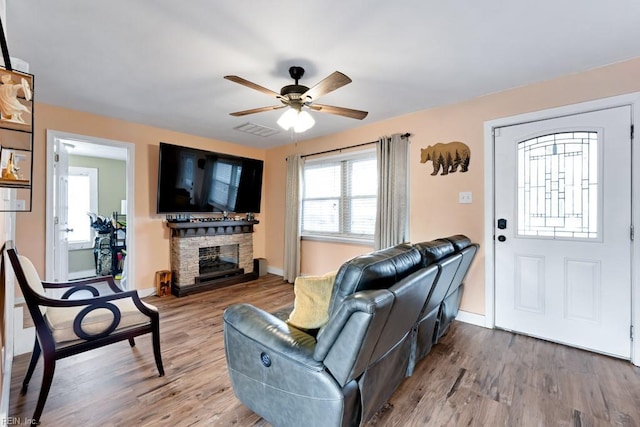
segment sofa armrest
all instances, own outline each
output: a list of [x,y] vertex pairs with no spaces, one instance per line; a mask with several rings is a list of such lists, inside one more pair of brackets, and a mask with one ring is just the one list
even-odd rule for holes
[[313,337],[270,314],[247,304],[235,304],[224,311],[224,338],[227,368],[235,395],[244,405],[261,416],[272,425],[284,427],[303,426],[315,427],[358,425],[360,410],[358,387],[355,380],[344,386],[337,383],[321,362],[315,361],[312,357],[316,342]]
[[285,358],[306,366],[309,369],[320,371],[324,369],[323,364],[312,358],[316,343],[315,338],[305,332],[300,330],[267,312],[248,304],[235,304],[226,309],[223,316],[225,328],[232,328],[247,339],[253,341],[263,347],[268,354],[274,352]]

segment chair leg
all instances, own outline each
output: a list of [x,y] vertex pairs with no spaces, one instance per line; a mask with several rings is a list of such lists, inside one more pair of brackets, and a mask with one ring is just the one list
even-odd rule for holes
[[49,358],[45,351],[44,358],[44,362],[43,379],[42,384],[35,411],[34,412],[33,419],[36,424],[40,424],[40,418],[43,411],[46,400],[51,386],[56,363],[54,355],[50,355]]
[[134,347],[135,345],[135,343],[134,338],[129,338],[130,347]]
[[30,380],[37,364],[37,362],[41,353],[41,349],[37,337],[36,337],[29,365],[25,377],[23,381],[21,392],[22,394],[26,393]]
[[152,339],[154,355],[156,364],[159,372],[159,376],[164,376],[164,370],[162,361],[161,356],[160,345],[159,328],[156,322],[154,326],[152,333]]

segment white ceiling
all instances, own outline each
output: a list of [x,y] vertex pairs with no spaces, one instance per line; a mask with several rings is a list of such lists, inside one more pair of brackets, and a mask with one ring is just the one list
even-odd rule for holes
[[[445,1],[419,0],[381,1],[244,0],[234,1],[117,0],[105,1],[65,0],[24,0],[7,2],[7,30],[10,55],[27,61],[35,78],[35,98],[40,102],[250,146],[266,148],[341,131],[412,112],[451,103],[640,56],[640,2],[636,0],[521,0]],[[321,103],[369,111],[369,116],[362,121],[312,111],[317,126],[297,137],[284,131],[266,138],[242,133],[232,128],[250,122],[273,128],[283,109],[238,118],[230,116],[229,112],[273,105],[279,102],[261,93],[223,79],[224,75],[235,74],[277,92],[291,82],[287,69],[293,65],[303,66],[307,71],[300,83],[310,87],[338,69],[352,78],[354,82],[321,98]]]

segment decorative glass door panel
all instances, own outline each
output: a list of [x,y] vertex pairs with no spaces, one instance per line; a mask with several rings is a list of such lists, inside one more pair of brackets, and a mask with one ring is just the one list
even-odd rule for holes
[[518,173],[518,229],[518,237],[530,236],[566,239],[600,239],[599,230],[600,207],[599,200],[600,181],[599,133],[594,130],[584,132],[565,132],[549,134],[528,139],[518,143],[517,163]]

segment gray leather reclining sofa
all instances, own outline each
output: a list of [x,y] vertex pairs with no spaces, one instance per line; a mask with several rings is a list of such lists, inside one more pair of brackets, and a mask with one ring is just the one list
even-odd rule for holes
[[444,334],[457,313],[462,291],[462,283],[478,247],[465,236],[458,235],[413,245],[404,244],[353,258],[342,265],[336,276],[329,309],[329,321],[315,336],[289,325],[279,317],[247,304],[238,304],[228,307],[224,314],[224,336],[227,364],[234,392],[240,401],[275,426],[361,426],[378,411],[407,375],[411,375],[415,364],[427,354],[433,345]]

